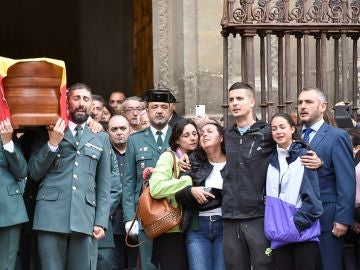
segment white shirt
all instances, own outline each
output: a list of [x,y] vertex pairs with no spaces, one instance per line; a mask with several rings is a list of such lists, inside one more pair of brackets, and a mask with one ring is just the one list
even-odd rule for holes
[[[162,136],[162,141],[165,142],[165,137],[168,129],[168,125],[167,125],[161,130],[160,130],[162,133],[161,138]],[[155,141],[157,141],[158,136],[161,136],[156,134],[156,133],[158,130],[151,126],[150,127],[151,131],[155,139]]]
[[[214,166],[213,169],[205,181],[205,187],[211,187],[215,188],[222,189],[223,183],[223,179],[220,172],[224,167],[226,163],[227,162],[221,162],[217,163],[209,162]],[[221,207],[218,208],[212,209],[207,211],[203,211],[199,212],[199,216],[208,216],[217,215],[222,216]]]
[[14,144],[12,140],[7,143],[3,145],[4,150],[9,151],[7,152],[13,153],[15,151],[14,146]]
[[[308,127],[310,128],[313,130],[310,134],[309,137],[309,143],[310,143],[312,139],[313,139],[316,134],[316,133],[320,128],[324,122],[324,120],[322,119],[320,120],[312,125],[312,126]],[[304,124],[302,127],[302,139],[303,137],[303,131],[306,127],[307,128]]]

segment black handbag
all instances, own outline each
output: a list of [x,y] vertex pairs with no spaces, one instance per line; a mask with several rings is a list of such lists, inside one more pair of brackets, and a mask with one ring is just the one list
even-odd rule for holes
[[197,207],[197,210],[201,211],[205,211],[210,210],[220,207],[221,207],[222,199],[222,190],[220,189],[215,188],[211,188],[207,190],[205,190],[215,196],[215,198],[209,197],[206,199],[208,200],[206,203],[202,204],[196,203]]

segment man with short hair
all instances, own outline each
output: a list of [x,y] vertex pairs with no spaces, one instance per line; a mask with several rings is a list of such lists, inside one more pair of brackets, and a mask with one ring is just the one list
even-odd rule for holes
[[[72,85],[68,90],[67,103],[70,120],[67,128],[65,121],[60,118],[48,135],[48,142],[40,144],[38,150],[32,153],[29,162],[29,175],[36,181],[41,181],[37,195],[33,229],[37,231],[39,252],[42,269],[60,270],[67,269],[96,269],[96,263],[93,257],[97,240],[104,237],[108,222],[110,206],[110,146],[107,134],[102,132],[96,134],[91,132],[86,124],[91,109],[92,101],[91,89],[84,83]],[[43,138],[37,138],[40,142]]]
[[121,112],[121,104],[125,101],[126,97],[124,93],[120,91],[116,91],[112,92],[109,98],[109,103],[110,105],[114,110],[116,114],[120,114]]
[[96,121],[101,121],[103,117],[103,112],[104,104],[105,102],[103,97],[99,95],[92,95],[92,100],[91,117]]
[[[130,270],[136,269],[138,254],[139,253],[138,248],[130,248],[125,243],[125,236],[126,234],[123,219],[123,208],[120,202],[113,216],[112,220],[114,240],[115,247],[112,262],[112,270],[121,270],[126,268]],[[119,169],[119,177],[118,181],[123,185],[125,174],[125,156],[127,140],[130,134],[130,127],[129,123],[125,117],[120,115],[115,115],[110,119],[108,132],[111,145],[116,157]],[[138,243],[132,239],[128,240],[133,244]]]
[[[173,127],[175,123],[182,119],[184,119],[183,117],[178,115],[176,112],[176,103],[178,103],[178,102],[175,97],[171,92],[170,90],[169,90],[171,94],[170,96],[171,102],[170,106],[172,113],[168,124],[169,124],[170,127]],[[165,90],[167,89],[166,87]]]
[[121,111],[122,115],[126,117],[126,118],[130,124],[131,130],[130,132],[133,133],[139,130],[139,123],[138,116],[140,113],[144,108],[143,101],[140,97],[134,96],[125,99],[125,101],[123,102]]
[[223,185],[223,192],[222,211],[224,234],[224,248],[225,260],[227,269],[236,269],[243,270],[258,269],[275,269],[271,258],[265,254],[265,250],[269,247],[269,243],[264,234],[264,206],[265,184],[267,169],[267,162],[270,155],[275,150],[275,143],[272,138],[268,123],[255,120],[254,116],[255,102],[255,96],[253,88],[245,83],[239,82],[234,84],[229,88],[228,99],[229,109],[237,123],[233,126],[226,129],[224,138],[225,142],[227,161],[227,169]]
[[[222,211],[224,234],[224,252],[227,269],[249,270],[254,269],[275,269],[271,258],[265,254],[265,250],[269,247],[269,243],[264,234],[264,206],[265,184],[267,171],[268,159],[276,148],[269,126],[266,122],[255,119],[255,96],[254,89],[248,84],[241,82],[236,82],[229,88],[228,101],[229,109],[236,123],[232,127],[226,128],[224,135],[227,160],[227,167],[223,187]],[[305,160],[301,159],[304,165],[311,170],[320,167],[321,161],[314,151],[309,151]]]
[[[159,157],[168,147],[168,140],[171,133],[171,128],[167,125],[171,114],[170,104],[171,100],[169,91],[163,91],[153,90],[148,92],[145,100],[147,101],[147,110],[150,122],[150,127],[131,135],[128,140],[125,158],[126,160],[126,169],[123,187],[123,202],[125,229],[129,232],[131,222],[135,215],[139,197],[142,189],[143,180],[142,173],[145,168],[150,167],[155,167]],[[148,239],[140,247],[140,254],[142,270],[152,270],[157,268],[151,263],[152,249],[152,241]],[[139,229],[139,222],[136,220],[134,226],[128,235],[139,235],[140,242],[147,238],[142,228]]]
[[320,240],[320,251],[322,266],[317,269],[334,270],[343,269],[342,255],[343,253],[343,236],[353,223],[354,213],[355,189],[356,188],[355,173],[351,141],[346,131],[329,125],[325,123],[323,118],[327,105],[326,99],[324,94],[319,88],[304,88],[299,95],[297,105],[299,117],[302,123],[302,132],[303,138],[324,162],[318,170],[320,193],[320,198],[323,203],[324,212],[320,218],[321,231]]

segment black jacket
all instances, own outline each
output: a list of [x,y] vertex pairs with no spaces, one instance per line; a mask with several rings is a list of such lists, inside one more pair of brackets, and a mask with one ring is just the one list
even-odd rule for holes
[[173,127],[175,123],[176,123],[181,120],[184,119],[182,116],[180,116],[174,111],[170,119],[169,120],[168,125],[171,127]]
[[261,121],[256,121],[242,136],[235,125],[225,130],[225,141],[227,161],[227,169],[223,184],[222,215],[224,219],[245,219],[261,217],[264,215],[264,205],[265,185],[268,160],[272,152],[276,149],[276,145],[272,138],[271,131],[268,124]]
[[[189,175],[192,179],[193,185],[191,186],[188,186],[181,190],[176,193],[175,196],[177,203],[181,204],[183,208],[182,216],[182,223],[180,227],[183,232],[187,230],[192,221],[193,218],[197,217],[198,213],[196,205],[196,199],[191,195],[191,190],[192,186],[201,186],[205,186],[205,179],[209,176],[213,169],[213,165],[209,162],[207,158],[202,157],[196,150],[190,155],[189,160],[190,158],[191,169],[182,174]],[[226,164],[225,167],[221,170],[221,174],[224,180],[225,174]]]

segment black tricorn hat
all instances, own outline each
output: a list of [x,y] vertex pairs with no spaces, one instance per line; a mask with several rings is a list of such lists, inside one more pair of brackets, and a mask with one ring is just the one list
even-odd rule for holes
[[148,91],[147,91],[146,95],[143,96],[143,100],[147,102],[158,102],[173,103],[177,103],[175,96],[172,93],[169,89],[165,88],[161,89],[152,89]]

